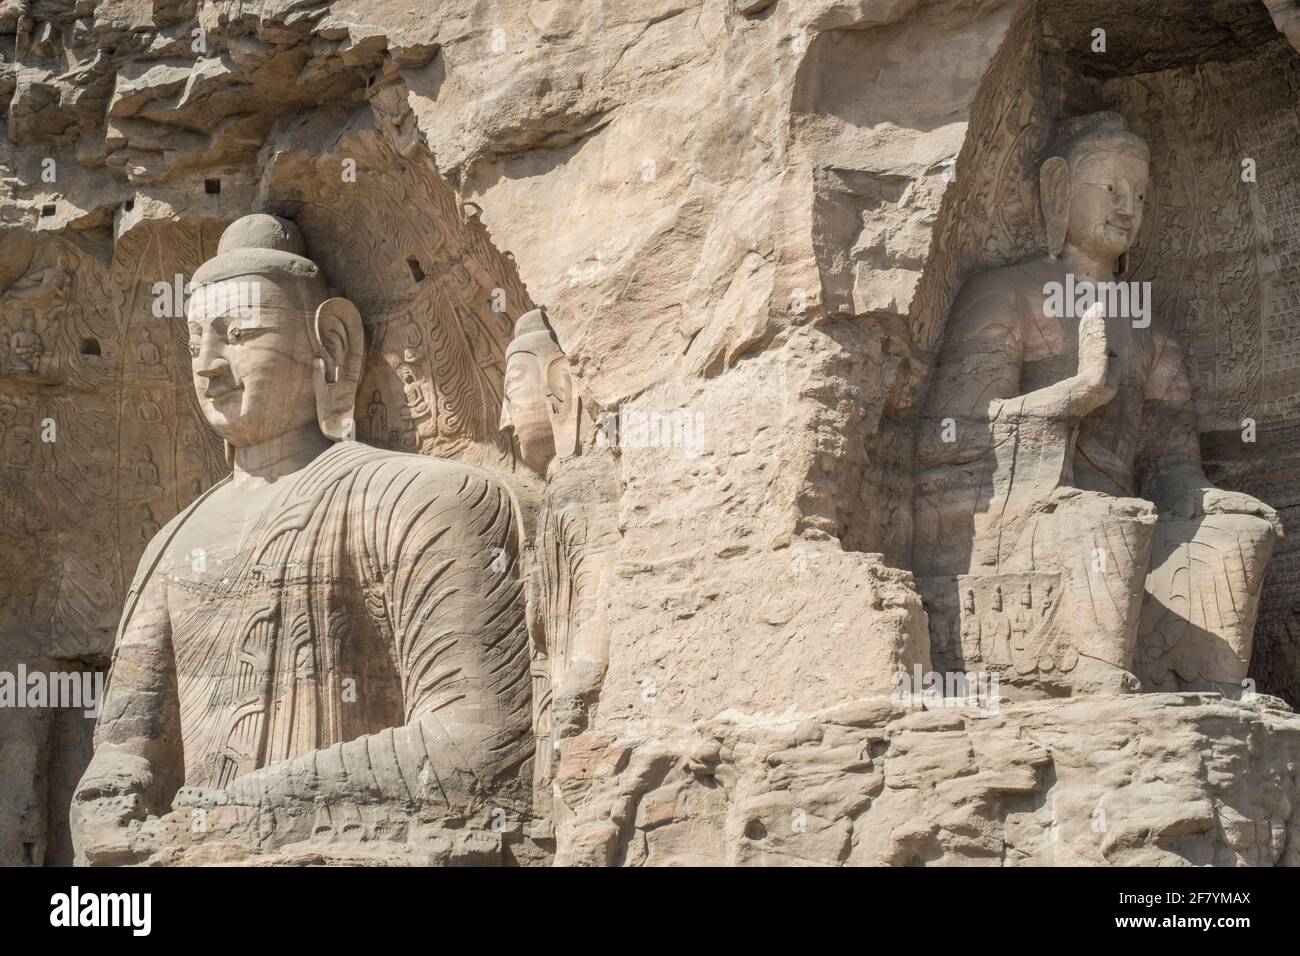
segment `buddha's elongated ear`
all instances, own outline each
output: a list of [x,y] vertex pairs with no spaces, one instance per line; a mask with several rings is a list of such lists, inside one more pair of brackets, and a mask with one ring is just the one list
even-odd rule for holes
[[335,297],[322,302],[309,324],[311,343],[315,355],[314,381],[318,420],[324,434],[334,440],[356,440],[354,408],[364,360],[364,331],[360,315],[355,305],[345,298]]
[[556,454],[561,460],[573,457],[579,453],[581,400],[576,388],[567,357],[560,355],[550,362],[547,370],[548,416],[551,425]]
[[1063,157],[1055,156],[1046,160],[1041,166],[1039,175],[1040,201],[1046,227],[1048,252],[1052,258],[1058,256],[1063,248],[1067,232],[1070,200],[1072,195],[1072,186],[1068,162]]

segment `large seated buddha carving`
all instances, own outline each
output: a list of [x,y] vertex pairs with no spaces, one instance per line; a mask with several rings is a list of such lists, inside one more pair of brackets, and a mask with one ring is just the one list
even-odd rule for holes
[[1149,172],[1149,150],[1116,113],[1096,113],[1064,124],[1060,139],[1040,168],[1039,183],[1048,254],[971,277],[953,304],[917,438],[916,568],[932,610],[936,656],[948,665],[998,670],[1013,684],[1054,693],[1143,687],[1149,690],[1214,689],[1239,693],[1247,670],[1264,569],[1282,529],[1273,509],[1248,495],[1214,488],[1203,472],[1190,383],[1183,350],[1160,318],[1114,308],[1127,300],[1102,284],[1125,281],[1122,264],[1140,228]]
[[499,480],[467,464],[381,450],[352,441],[354,404],[363,365],[364,331],[356,306],[332,294],[293,223],[267,215],[251,215],[227,228],[216,255],[195,273],[187,315],[195,390],[206,421],[225,439],[234,471],[165,526],[149,544],[129,593],[119,632],[93,758],[77,789],[71,816],[79,860],[104,863],[145,859],[163,845],[226,840],[232,846],[265,850],[352,831],[402,842],[422,831],[501,833],[528,813],[532,766],[528,645],[520,580],[517,506]]

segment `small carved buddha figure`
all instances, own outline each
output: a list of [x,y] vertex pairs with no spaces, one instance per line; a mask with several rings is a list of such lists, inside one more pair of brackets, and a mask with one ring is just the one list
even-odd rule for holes
[[145,328],[142,340],[138,342],[136,349],[137,358],[141,365],[152,368],[161,365],[162,361],[161,352],[153,341],[149,330]]
[[979,619],[980,646],[983,660],[989,665],[1005,667],[1010,660],[1010,642],[1011,626],[1004,609],[1002,590],[1000,586],[995,588],[989,608]]
[[234,471],[166,525],[147,548],[127,598],[92,759],[73,798],[73,829],[79,860],[115,863],[146,858],[169,833],[243,850],[275,848],[309,839],[323,806],[400,810],[399,826],[492,830],[502,811],[517,818],[527,814],[531,784],[530,696],[516,504],[502,483],[471,465],[381,450],[349,440],[365,348],[361,317],[351,301],[333,296],[292,222],[253,214],[226,229],[217,255],[195,273],[188,314],[194,386],[203,415],[226,443]]
[[[146,395],[140,398],[137,408],[137,414],[140,421],[147,424],[158,424],[162,422],[162,410],[150,396]],[[162,425],[161,430],[165,431],[166,426]]]
[[1029,584],[1025,584],[1021,591],[1020,606],[1010,617],[1011,645],[1013,656],[1018,659],[1028,646],[1028,641],[1034,630],[1038,620],[1032,609],[1032,589]]
[[400,372],[404,394],[406,398],[406,406],[402,412],[402,417],[414,420],[429,417],[431,413],[430,407],[414,371],[408,367],[403,367]]
[[14,282],[4,293],[4,298],[36,306],[51,302],[61,297],[65,294],[71,272],[69,256],[65,252],[59,251],[54,264],[33,271]]
[[[1141,288],[1117,293],[1124,258],[1139,232],[1149,177],[1149,148],[1116,113],[1096,113],[1063,124],[1062,135],[1039,170],[1048,254],[971,277],[954,302],[918,432],[915,554],[925,588],[957,590],[956,576],[1028,572],[1058,572],[1057,619],[1080,659],[1071,679],[1073,691],[1132,688],[1134,672],[1149,689],[1232,688],[1245,676],[1265,565],[1282,530],[1274,510],[1246,494],[1215,489],[1202,471],[1192,392],[1182,349],[1170,331],[1113,305],[1139,301]],[[1059,290],[1087,287],[1094,295],[1079,308],[1060,309]]]
[[28,309],[23,311],[19,326],[10,336],[10,354],[9,371],[17,373],[34,373],[38,370],[40,359],[44,351],[44,345],[36,328],[35,311]]
[[382,400],[381,392],[377,389],[373,391],[368,408],[370,427],[370,436],[377,441],[383,441],[387,431],[387,410]]
[[[507,354],[501,428],[511,430],[521,461],[548,479],[538,520],[530,593],[530,631],[533,635],[535,659],[546,671],[537,675],[539,758],[539,778],[544,778],[548,770],[540,751],[551,733],[556,741],[577,734],[587,726],[607,665],[608,635],[605,617],[608,557],[617,539],[615,515],[619,492],[612,458],[607,454],[584,454],[582,435],[594,435],[594,424],[583,406],[566,357],[548,323],[544,310],[536,309],[519,318]],[[546,708],[543,688],[549,683],[551,708]]]
[[966,589],[963,593],[963,603],[960,624],[961,631],[960,642],[962,653],[962,666],[968,669],[975,663],[982,661],[980,623],[976,615],[975,595],[973,589]]
[[134,468],[134,474],[137,484],[146,489],[152,489],[160,487],[160,473],[154,461],[152,450],[149,445],[144,445],[141,450],[136,460]]
[[141,537],[147,543],[152,540],[161,529],[154,516],[151,507],[147,504],[142,507]]

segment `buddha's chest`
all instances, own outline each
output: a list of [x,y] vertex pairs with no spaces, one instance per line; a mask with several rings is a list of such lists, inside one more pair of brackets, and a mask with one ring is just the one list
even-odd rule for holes
[[290,525],[280,530],[271,496],[273,487],[225,494],[208,499],[185,521],[167,547],[160,564],[167,586],[168,607],[174,630],[200,608],[211,620],[236,616],[239,608],[278,606],[287,590],[308,586],[313,563],[311,541],[304,542],[303,528]]
[[[1039,312],[1029,316],[1025,326],[1021,371],[1020,394],[1026,393],[1058,383],[1079,373],[1078,319],[1070,317],[1048,317]],[[1139,416],[1149,373],[1150,351],[1126,319],[1107,320],[1106,333],[1109,373],[1118,388],[1115,399],[1103,406],[1101,418]]]
[[318,613],[341,588],[328,576],[312,576],[310,538],[301,531],[276,534],[257,520],[257,512],[237,507],[195,514],[170,543],[163,561],[188,781],[218,786],[261,765],[312,749],[333,736],[319,706],[328,671],[329,613]]

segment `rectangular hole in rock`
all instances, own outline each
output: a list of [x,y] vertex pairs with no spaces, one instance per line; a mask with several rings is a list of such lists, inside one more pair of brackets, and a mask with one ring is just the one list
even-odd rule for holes
[[91,356],[102,356],[102,351],[99,339],[92,337],[84,337],[80,340],[79,349],[80,355]]
[[41,217],[47,217],[54,216],[56,212],[56,206],[52,204],[42,205],[41,212]]
[[426,275],[419,262],[415,259],[408,259],[407,263],[414,281],[418,283],[424,280]]
[[133,210],[134,204],[134,198],[130,198],[124,201],[123,207],[126,212]]
[[221,179],[205,179],[204,184],[205,193],[210,194],[219,194],[221,191]]

